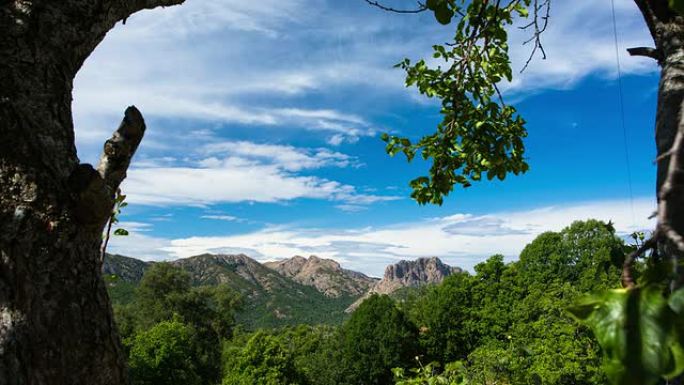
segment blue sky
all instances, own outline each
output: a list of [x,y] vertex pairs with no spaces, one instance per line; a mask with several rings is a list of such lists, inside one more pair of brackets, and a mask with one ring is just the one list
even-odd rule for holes
[[[426,171],[430,164],[386,156],[379,133],[390,132],[416,137],[433,129],[439,120],[438,105],[403,86],[403,73],[392,66],[403,58],[430,58],[430,45],[447,41],[452,27],[439,26],[430,15],[401,15],[384,13],[359,0],[260,0],[188,0],[185,5],[139,13],[111,31],[76,77],[74,103],[77,146],[82,162],[96,163],[103,143],[119,122],[126,105],[135,104],[145,116],[149,128],[123,187],[130,203],[121,220],[132,236],[114,238],[110,251],[146,259],[172,259],[207,252],[243,252],[261,261],[313,254],[339,260],[343,266],[381,276],[384,266],[397,260],[436,255],[451,264],[468,268],[496,252],[514,259],[524,245],[544,230],[559,230],[574,220],[592,217],[614,221],[622,234],[652,226],[648,218],[654,207],[653,127],[658,77],[656,64],[624,54],[625,47],[650,45],[646,28],[631,0],[616,1],[632,191],[631,198],[618,95],[609,1],[554,2],[551,24],[543,39],[549,59],[537,58],[527,70],[504,87],[506,97],[528,121],[527,156],[532,169],[526,175],[456,190],[441,207],[419,206],[409,198],[408,181]],[[517,73],[529,52],[523,31],[511,29],[511,57]],[[412,5],[411,1],[388,0],[388,5]]]

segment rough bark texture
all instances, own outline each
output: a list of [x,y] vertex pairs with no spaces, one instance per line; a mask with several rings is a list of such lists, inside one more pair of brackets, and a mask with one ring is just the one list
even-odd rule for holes
[[[102,229],[112,209],[112,191],[123,178],[130,159],[113,156],[109,166],[104,165],[99,173],[90,165],[80,164],[75,149],[71,107],[73,78],[85,60],[116,22],[141,9],[179,3],[183,0],[32,0],[0,0],[0,385],[31,384],[127,384],[124,359],[113,322],[109,300],[100,274],[99,247]],[[141,131],[136,141],[127,133],[119,136],[127,138],[128,155],[132,155],[142,135]],[[129,108],[125,119],[143,121],[138,111]]]
[[[684,156],[673,156],[676,151],[675,138],[684,134],[684,124],[680,124],[684,110],[684,17],[669,9],[667,0],[634,0],[644,17],[653,38],[661,69],[656,117],[655,134],[658,158],[656,192],[659,204],[658,217],[663,236],[658,248],[662,253],[675,259],[681,259],[684,253],[677,245],[676,234],[680,237],[684,235],[684,182],[682,162]],[[680,281],[683,274],[679,271]],[[680,285],[676,282],[675,287]]]

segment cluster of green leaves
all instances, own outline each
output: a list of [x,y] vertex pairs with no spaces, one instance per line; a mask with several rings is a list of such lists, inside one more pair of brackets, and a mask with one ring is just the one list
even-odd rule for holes
[[224,384],[273,384],[326,385],[391,384],[393,378],[391,369],[398,366],[409,366],[418,352],[418,341],[416,328],[390,297],[374,295],[360,305],[347,322],[340,327],[320,326],[301,326],[269,332],[260,331],[237,339],[224,347]]
[[234,316],[241,304],[240,296],[236,292],[224,285],[192,287],[188,272],[167,263],[156,263],[149,268],[127,304],[115,304],[114,309],[116,321],[128,354],[133,384],[157,385],[173,383],[214,384],[219,382],[221,374],[221,341],[231,338],[235,323]]
[[201,371],[194,357],[202,352],[194,329],[176,319],[170,321],[165,321],[155,324],[152,328],[140,332],[135,335],[130,343],[129,365],[132,378],[136,384],[175,384],[202,385]]
[[443,60],[444,65],[431,66],[423,59],[413,64],[408,58],[396,65],[406,71],[406,86],[416,86],[422,95],[441,100],[441,113],[443,117],[435,132],[414,141],[408,138],[384,134],[381,138],[387,143],[386,150],[391,156],[402,152],[410,162],[419,152],[424,160],[432,159],[432,165],[427,176],[421,176],[411,181],[412,197],[420,204],[442,204],[444,197],[450,193],[457,184],[466,187],[483,178],[504,180],[508,173],[520,174],[529,170],[524,155],[525,147],[522,139],[527,135],[524,121],[513,106],[505,104],[496,84],[512,80],[512,71],[509,58],[506,27],[512,24],[515,17],[527,17],[530,0],[516,0],[503,4],[499,1],[430,0],[426,2],[427,8],[433,11],[437,20],[443,24],[449,24],[455,15],[460,15],[453,42],[445,45],[433,45],[434,59]]
[[345,369],[344,384],[386,384],[391,382],[392,378],[391,367],[404,367],[411,364],[415,356],[419,353],[417,341],[418,337],[417,328],[395,304],[391,298],[374,294],[363,302],[356,310],[348,322],[343,326],[342,331],[341,349],[345,352],[343,356],[343,364]]
[[[119,218],[121,214],[122,209],[126,207],[129,204],[125,201],[127,196],[121,192],[121,189],[117,189],[114,199],[114,205],[112,213],[110,220],[112,225],[119,223]],[[118,236],[129,236],[129,231],[123,228],[118,228],[114,230],[113,235]]]
[[466,385],[470,383],[468,378],[466,365],[459,361],[454,362],[447,364],[442,371],[440,365],[435,362],[430,363],[424,366],[418,359],[419,368],[409,370],[411,374],[409,377],[406,370],[402,368],[395,368],[393,371],[397,385],[435,385],[439,384],[446,385]]
[[295,356],[293,351],[283,344],[283,340],[260,330],[251,336],[244,347],[238,347],[230,346],[224,350],[225,364],[222,385],[245,385],[260,384],[269,385],[292,384],[301,384],[305,379],[295,367]]

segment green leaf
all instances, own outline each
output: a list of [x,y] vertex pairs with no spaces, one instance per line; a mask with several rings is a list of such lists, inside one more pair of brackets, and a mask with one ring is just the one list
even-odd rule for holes
[[684,371],[684,350],[682,346],[682,322],[671,306],[678,307],[681,303],[680,294],[671,298],[669,303],[658,289],[653,287],[635,289],[616,289],[594,296],[586,298],[568,310],[578,320],[591,328],[604,351],[606,374],[613,384],[624,385],[646,385],[655,384],[662,378],[670,378]]
[[668,303],[671,309],[680,316],[684,316],[684,287],[672,293],[669,299]]
[[435,9],[441,5],[444,1],[445,0],[427,0],[426,3],[425,2],[427,8],[434,11]]
[[453,18],[454,14],[453,10],[450,9],[446,3],[444,3],[434,10],[435,17],[437,21],[441,24],[446,25],[450,23],[452,18]]
[[130,233],[126,230],[122,228],[118,228],[112,233],[116,236],[128,236],[129,234]]

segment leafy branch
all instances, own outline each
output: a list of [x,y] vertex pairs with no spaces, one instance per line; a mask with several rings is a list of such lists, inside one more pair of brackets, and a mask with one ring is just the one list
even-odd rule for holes
[[509,173],[518,174],[526,172],[529,168],[524,156],[525,149],[523,140],[527,135],[524,120],[514,107],[506,104],[498,86],[503,81],[511,82],[513,78],[509,54],[507,27],[513,24],[516,18],[528,18],[532,8],[532,21],[520,28],[533,30],[533,35],[526,43],[535,43],[529,60],[539,51],[545,56],[540,35],[546,30],[550,12],[550,0],[519,0],[501,1],[479,0],[467,2],[462,0],[427,0],[423,7],[433,12],[437,21],[443,25],[451,24],[453,18],[459,15],[453,42],[433,46],[433,59],[443,59],[444,64],[431,68],[424,59],[413,63],[408,58],[395,65],[406,72],[406,86],[415,86],[422,95],[441,100],[442,120],[434,133],[413,141],[409,138],[385,134],[381,137],[386,143],[386,152],[392,156],[402,152],[410,163],[418,154],[425,160],[433,160],[428,176],[421,176],[409,182],[413,190],[411,196],[420,204],[442,204],[444,197],[450,193],[456,184],[466,188],[483,178],[504,180]]

